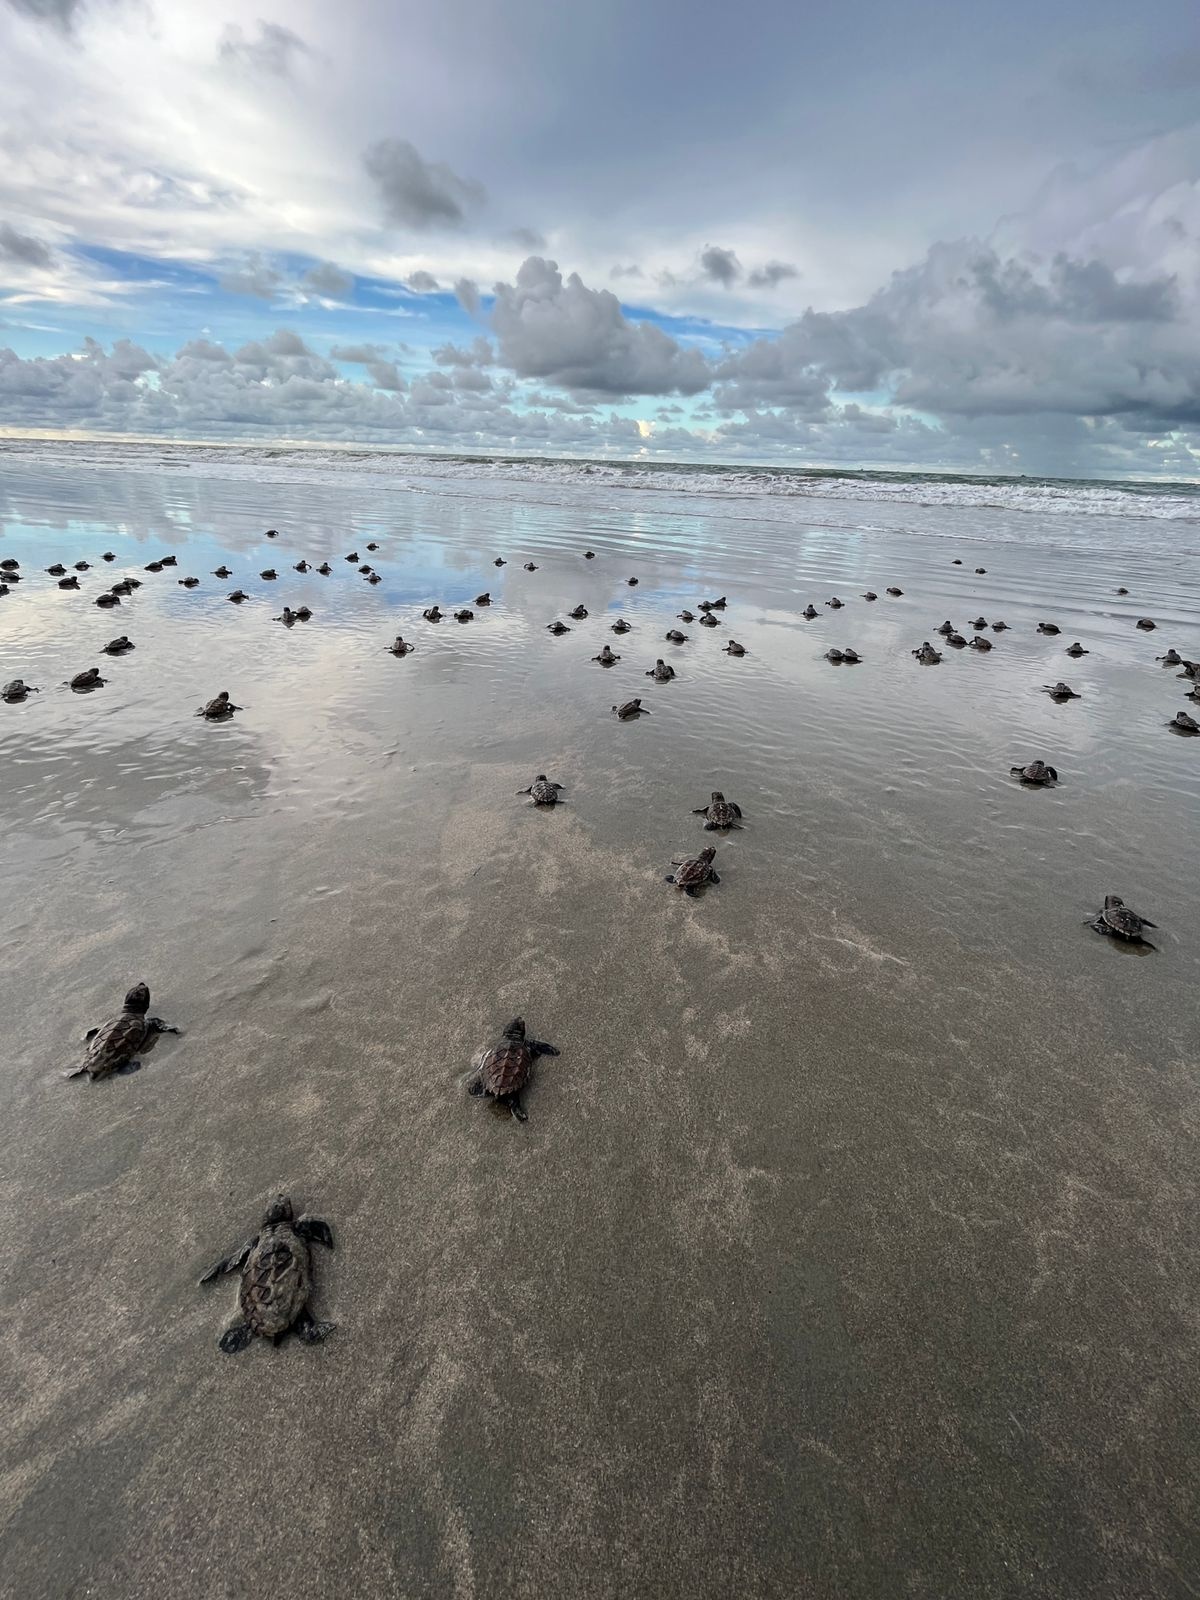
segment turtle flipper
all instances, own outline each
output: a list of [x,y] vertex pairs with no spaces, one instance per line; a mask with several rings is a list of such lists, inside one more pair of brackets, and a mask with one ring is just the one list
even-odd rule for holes
[[555,1057],[560,1056],[560,1051],[552,1045],[543,1041],[527,1041],[527,1045],[535,1056],[545,1055]]
[[707,821],[704,825],[704,831],[716,831],[718,826],[715,822]]
[[684,886],[684,892],[688,897],[695,898],[697,894],[697,886],[693,884],[688,884]]
[[332,1251],[334,1247],[334,1241],[328,1222],[305,1215],[299,1218],[294,1225],[295,1232],[311,1242],[319,1242]]
[[731,803],[732,809],[737,817],[740,819],[743,815],[741,808],[735,803]]
[[149,1031],[156,1034],[160,1033],[165,1034],[181,1035],[182,1030],[175,1026],[167,1024],[164,1019],[157,1017],[149,1017],[147,1021],[147,1027]]
[[721,880],[718,874],[710,869],[708,882],[709,881],[714,884],[719,884]]
[[504,1097],[504,1102],[507,1106],[514,1120],[524,1123],[529,1119],[520,1102],[519,1094],[513,1093]]
[[99,1032],[99,1027],[93,1027],[86,1031],[82,1038],[86,1041],[91,1041]]
[[230,1271],[241,1270],[258,1238],[253,1238],[244,1243],[239,1249],[220,1260],[205,1273],[198,1282],[203,1285]]
[[81,1065],[65,1071],[61,1074],[64,1079],[72,1079],[78,1077],[87,1073],[89,1068],[85,1065]]
[[515,792],[519,795],[530,795],[532,791],[532,786],[526,788]]
[[336,1324],[315,1320],[307,1305],[300,1313],[293,1326],[296,1334],[305,1343],[321,1343],[335,1329]]
[[247,1322],[234,1325],[225,1331],[218,1342],[219,1347],[224,1353],[231,1354],[241,1351],[250,1343],[253,1337],[253,1331]]
[[664,881],[672,884],[676,883],[675,874],[669,874],[664,876]]
[[702,807],[693,809],[691,814],[704,815],[707,813],[708,807],[703,805]]
[[115,1075],[128,1075],[141,1070],[142,1062],[137,1059],[132,1059],[114,1068],[113,1071]]

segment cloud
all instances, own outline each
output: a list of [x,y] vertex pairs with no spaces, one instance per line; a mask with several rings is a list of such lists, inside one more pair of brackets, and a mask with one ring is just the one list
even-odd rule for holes
[[297,58],[311,53],[308,46],[301,37],[287,27],[259,19],[257,36],[248,38],[238,24],[230,24],[225,28],[218,46],[218,58],[226,65],[281,77],[290,77]]
[[228,293],[239,294],[269,300],[273,299],[286,281],[284,274],[267,262],[261,255],[251,254],[240,266],[221,273],[218,278],[219,287]]
[[695,393],[707,386],[711,373],[700,352],[684,347],[652,323],[627,321],[615,296],[608,290],[590,290],[575,273],[564,281],[556,263],[533,255],[524,262],[514,284],[496,283],[490,321],[497,338],[500,362],[519,376],[553,382],[569,390],[612,395]]
[[391,392],[399,392],[405,390],[406,384],[393,361],[372,361],[366,364],[368,375],[377,388]]
[[478,316],[481,308],[481,298],[477,284],[472,280],[465,278],[461,278],[454,284],[454,292],[460,306],[471,316]]
[[50,267],[54,258],[49,247],[35,237],[21,233],[5,222],[0,224],[0,260],[17,262],[25,266],[41,268]]
[[470,347],[465,348],[448,343],[433,350],[432,356],[437,365],[463,368],[474,367],[478,368],[491,365],[495,358],[493,349],[489,341],[482,336],[477,336]]
[[519,227],[511,231],[509,237],[512,242],[529,253],[545,249],[547,241],[541,233],[531,227]]
[[382,346],[369,343],[338,344],[331,347],[329,357],[333,360],[353,364],[366,365],[386,358],[386,352]]
[[643,274],[641,268],[636,264],[629,264],[612,266],[609,272],[609,280],[617,280],[625,278],[641,278]]
[[37,20],[58,27],[65,32],[70,32],[83,8],[84,0],[8,0],[14,9]]
[[354,278],[331,262],[321,262],[306,271],[300,281],[301,287],[327,297],[341,297],[353,290]]
[[715,246],[709,246],[700,254],[700,265],[703,276],[729,290],[742,274],[742,267],[734,251]]
[[460,177],[444,164],[427,162],[409,141],[390,137],[372,144],[363,155],[364,167],[379,189],[386,221],[421,230],[439,226],[462,226],[469,213],[485,203],[486,191],[478,182]]
[[747,280],[750,287],[775,288],[783,280],[799,277],[798,269],[792,264],[773,260],[751,271]]
[[439,282],[432,274],[424,270],[418,270],[410,275],[406,281],[407,287],[416,293],[431,293],[439,290]]

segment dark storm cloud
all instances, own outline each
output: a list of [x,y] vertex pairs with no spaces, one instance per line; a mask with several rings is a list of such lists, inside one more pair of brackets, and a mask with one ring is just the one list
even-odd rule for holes
[[752,287],[773,288],[786,279],[793,279],[799,276],[798,269],[792,264],[773,260],[750,272],[747,282]]
[[0,223],[0,259],[16,262],[26,266],[41,268],[49,267],[53,260],[53,254],[49,247],[35,237],[21,233],[7,223]]
[[716,246],[709,246],[701,253],[700,262],[702,274],[712,281],[720,284],[727,289],[732,287],[742,274],[742,268],[735,251]]
[[611,395],[694,394],[707,386],[711,374],[701,353],[681,345],[652,323],[627,321],[616,298],[610,291],[589,289],[576,273],[564,280],[555,262],[534,256],[524,261],[514,284],[497,283],[490,321],[497,338],[500,362],[521,377],[547,380],[572,391]]
[[311,52],[302,38],[287,27],[259,19],[256,36],[248,37],[237,24],[229,24],[223,32],[218,49],[219,58],[224,64],[281,77],[290,77],[295,60]]
[[363,155],[364,167],[379,189],[386,221],[415,229],[462,225],[470,212],[482,205],[486,198],[486,190],[478,182],[460,177],[445,164],[427,162],[409,141],[390,137],[372,144]]

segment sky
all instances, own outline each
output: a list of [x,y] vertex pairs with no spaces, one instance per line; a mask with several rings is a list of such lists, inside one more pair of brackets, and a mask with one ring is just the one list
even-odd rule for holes
[[1193,0],[905,0],[741,0],[596,0],[584,7],[553,0],[287,0],[0,0],[0,428],[232,441],[282,439],[437,450],[1093,476],[1200,473],[1200,9]]

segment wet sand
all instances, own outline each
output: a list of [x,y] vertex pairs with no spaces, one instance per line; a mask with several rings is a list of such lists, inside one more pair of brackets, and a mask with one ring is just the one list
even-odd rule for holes
[[[1137,524],[1014,533],[1003,517],[904,506],[866,532],[808,512],[648,497],[313,483],[23,468],[4,474],[2,546],[31,576],[0,604],[4,672],[45,688],[0,717],[4,829],[0,1348],[9,1415],[0,1449],[0,1592],[17,1596],[526,1596],[1175,1597],[1197,1593],[1197,1040],[1200,1036],[1200,744],[1165,730],[1187,686],[1153,662],[1170,645],[1200,657],[1200,600],[1185,540]],[[316,1251],[316,1313],[339,1324],[328,1343],[218,1352],[236,1284],[196,1285],[281,1188],[332,1223],[336,1252]],[[183,1038],[163,1038],[132,1077],[63,1083],[80,1037],[140,977]],[[517,1011],[562,1054],[537,1063],[523,1128],[464,1093],[471,1055]],[[918,669],[908,650],[980,612],[1010,623],[992,651]],[[1120,948],[1082,926],[1111,890],[1159,923],[1155,953]],[[722,628],[689,627],[668,686],[644,678],[682,605],[727,593]],[[691,902],[662,883],[673,855],[715,841],[722,882]],[[713,839],[690,813],[717,786],[744,807],[745,831]],[[422,606],[467,604],[485,588],[495,603],[470,625],[421,623]],[[72,595],[34,571],[118,551]],[[1060,769],[1056,790],[1022,791],[1007,768],[1040,754]],[[542,813],[514,795],[542,770],[566,785],[564,806]],[[128,570],[146,585],[107,615],[89,597]],[[245,711],[211,727],[191,712],[223,686]],[[52,687],[92,663],[112,681],[90,697]],[[544,625],[580,601],[592,615],[555,640]],[[619,725],[607,708],[634,693],[653,715]],[[1037,690],[1062,675],[1085,697],[1057,707]],[[385,576],[371,589],[340,557],[354,547]],[[271,624],[285,602],[314,608],[307,626]],[[857,647],[863,666],[829,667],[830,644]],[[111,662],[97,646],[123,632],[138,649]],[[329,580],[290,570],[300,555],[335,566]],[[401,661],[382,649],[399,630],[419,648]],[[590,662],[606,640],[624,659],[608,672]],[[139,570],[171,550],[179,569]]]

